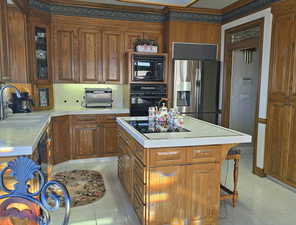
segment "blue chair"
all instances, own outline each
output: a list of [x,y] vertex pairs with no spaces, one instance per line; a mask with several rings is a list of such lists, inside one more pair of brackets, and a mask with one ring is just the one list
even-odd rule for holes
[[[19,157],[8,163],[7,167],[2,170],[0,174],[0,189],[7,194],[1,195],[0,199],[2,202],[0,205],[0,225],[5,224],[1,219],[6,218],[6,219],[13,218],[17,220],[25,220],[30,222],[19,224],[28,224],[49,225],[51,221],[50,211],[51,212],[60,208],[62,197],[64,201],[65,213],[64,219],[62,225],[68,225],[70,214],[71,200],[68,191],[64,185],[56,181],[50,181],[46,182],[44,175],[40,170],[40,166],[38,165],[32,160],[26,157]],[[30,193],[30,185],[27,183],[34,178],[39,178],[39,189],[34,193]],[[5,182],[8,172],[10,177],[15,179],[14,190],[11,190],[6,187]],[[13,204],[21,204],[26,206],[25,209],[21,210],[11,207]],[[12,223],[7,223],[8,224],[14,224]]]

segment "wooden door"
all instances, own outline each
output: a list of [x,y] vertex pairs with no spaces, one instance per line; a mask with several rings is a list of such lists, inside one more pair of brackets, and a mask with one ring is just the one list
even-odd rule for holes
[[294,41],[292,35],[291,30],[294,24],[294,15],[284,15],[286,16],[275,17],[274,21],[273,32],[273,46],[271,54],[271,60],[272,58],[271,67],[269,91],[270,93],[269,97],[273,99],[281,99],[289,95],[289,91],[291,74],[290,70],[291,64],[291,58],[293,50],[293,43]]
[[67,116],[60,116],[58,117],[54,117],[53,120],[52,124],[53,138],[54,141],[53,146],[53,152],[54,164],[60,163],[71,159],[70,142],[71,144],[70,134],[70,130],[69,117]]
[[220,164],[214,163],[212,164],[199,164],[187,166],[186,171],[187,184],[186,193],[188,193],[184,199],[184,201],[188,204],[187,208],[188,212],[189,223],[186,224],[199,225],[199,224],[208,225],[217,224],[219,215],[220,195]]
[[102,83],[103,81],[102,75],[101,54],[101,33],[100,31],[90,30],[80,30],[79,33],[79,40],[80,60],[79,58],[80,66],[80,82],[87,83]]
[[149,32],[144,32],[144,39],[153,40],[156,42],[159,48],[158,51],[159,52],[161,53],[163,50],[163,34],[160,32],[155,31],[151,31]]
[[118,31],[104,31],[103,34],[103,73],[104,81],[107,83],[122,83],[123,81],[123,67],[124,53],[123,55],[124,40],[122,32]]
[[186,220],[186,216],[185,207],[187,203],[184,200],[187,194],[185,188],[186,180],[190,177],[186,177],[186,170],[185,166],[181,165],[182,166],[173,166],[153,168],[149,169],[148,188],[149,193],[147,197],[148,205],[147,205],[149,213],[148,218],[148,225],[171,224],[183,224]]
[[8,81],[12,78],[10,76],[9,65],[10,65],[9,58],[10,60],[9,53],[9,47],[8,28],[8,20],[7,13],[8,15],[7,6],[7,1],[2,0],[1,2],[0,0],[0,22],[1,20],[0,27],[0,81]]
[[289,103],[279,102],[269,102],[268,115],[267,131],[266,136],[266,140],[267,146],[266,144],[265,165],[266,173],[279,179],[283,177],[284,173],[283,172],[285,161],[285,156],[289,149],[289,140],[290,142],[289,134],[291,119],[291,108]]
[[125,51],[135,51],[135,43],[137,39],[143,39],[143,32],[125,32]]
[[82,123],[74,124],[73,129],[73,145],[74,149],[72,158],[76,159],[85,158],[92,158],[97,156],[97,141],[98,135],[97,130],[97,126],[96,122],[86,122]]
[[289,88],[290,92],[290,96],[291,100],[296,102],[296,75],[295,77],[296,71],[296,14],[294,14],[294,18],[292,27],[291,28],[291,32],[290,30],[292,37],[292,53],[290,71],[291,83]]
[[117,137],[118,133],[117,123],[115,122],[113,123],[103,123],[102,126],[102,132],[101,136],[103,145],[103,155],[106,156],[111,156],[116,155],[119,153],[118,146],[118,141]]
[[78,51],[77,30],[76,28],[72,28],[69,25],[65,26],[59,26],[55,28],[54,35],[54,66],[55,82],[78,82],[78,78],[77,74],[78,68],[77,69],[78,61]]

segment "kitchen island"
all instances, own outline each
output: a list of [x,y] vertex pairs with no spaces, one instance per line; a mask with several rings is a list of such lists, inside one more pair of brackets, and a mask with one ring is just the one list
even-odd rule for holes
[[230,149],[240,143],[247,143],[251,142],[251,136],[189,117],[185,117],[184,122],[184,129],[177,130],[172,132],[151,133],[147,127],[147,118],[143,117],[125,117],[116,119],[119,126],[119,142],[120,154],[118,164],[118,175],[121,182],[125,188],[140,220],[143,225],[218,225],[220,198],[220,170],[221,164]]

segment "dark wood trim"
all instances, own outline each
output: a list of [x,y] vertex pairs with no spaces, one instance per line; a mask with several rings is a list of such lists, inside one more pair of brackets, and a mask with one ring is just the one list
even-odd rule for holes
[[116,5],[99,3],[87,2],[68,0],[42,0],[48,3],[59,5],[74,6],[81,7],[94,8],[99,9],[116,10],[125,11],[138,12],[153,13],[157,13],[162,14],[164,10],[160,9],[145,7],[128,6],[120,5]]
[[[261,78],[262,60],[263,37],[264,35],[264,18],[254,21],[226,30],[225,35],[225,46],[224,63],[223,80],[224,78],[223,85],[223,93],[224,93],[223,97],[222,120],[222,125],[229,128],[230,108],[231,87],[232,59],[232,54],[233,50],[248,47],[254,47],[254,43],[259,51],[259,61],[258,82],[256,106],[255,118],[258,118],[259,112]],[[260,34],[259,38],[256,44],[254,41],[246,40],[245,43],[239,42],[242,44],[232,45],[230,39],[232,33],[250,28],[255,26],[260,26]],[[255,127],[253,137],[253,145],[254,149],[253,154],[253,171],[255,171],[257,158],[257,143],[258,123],[258,119],[255,122]]]
[[201,14],[216,15],[222,15],[222,10],[217,9],[201,8],[196,8],[190,7],[192,8],[175,7],[166,7],[163,11],[164,15],[165,14],[172,11],[178,12],[195,13]]
[[222,9],[223,14],[227,13],[233,10],[237,9],[246,5],[256,0],[241,0],[236,2],[235,2],[230,5],[227,6]]
[[259,176],[260,177],[266,177],[266,175],[264,171],[265,170],[258,167],[254,167],[253,172],[255,174]]
[[26,15],[28,12],[28,0],[12,0],[15,5]]
[[265,124],[267,124],[267,119],[262,118],[258,118],[258,123]]

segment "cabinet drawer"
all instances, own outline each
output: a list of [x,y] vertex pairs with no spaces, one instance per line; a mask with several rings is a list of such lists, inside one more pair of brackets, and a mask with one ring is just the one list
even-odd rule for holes
[[168,165],[185,163],[186,161],[186,152],[182,150],[176,149],[167,149],[169,150],[164,149],[156,150],[150,149],[149,152],[150,155],[149,160],[151,166]]
[[192,148],[187,151],[188,158],[188,162],[215,162],[219,160],[220,151],[219,146],[204,146],[206,147]]
[[147,172],[146,171],[146,167],[143,166],[141,162],[136,159],[134,162],[134,173],[136,177],[137,175],[138,179],[140,179],[142,183],[146,184],[146,176]]
[[134,196],[136,193],[140,199],[143,203],[146,203],[146,185],[141,181],[142,180],[137,177],[139,176],[134,176],[134,184],[133,188],[134,192]]
[[137,195],[136,192],[133,199],[133,205],[136,213],[141,223],[141,224],[145,224],[145,213],[146,207]]
[[97,116],[95,115],[81,115],[77,116],[72,116],[73,123],[74,122],[79,122],[92,121],[96,122],[97,120]]

